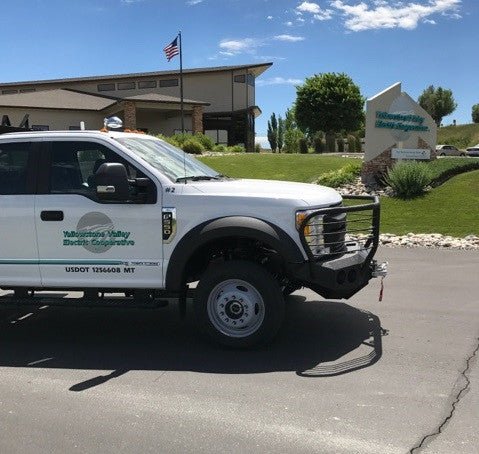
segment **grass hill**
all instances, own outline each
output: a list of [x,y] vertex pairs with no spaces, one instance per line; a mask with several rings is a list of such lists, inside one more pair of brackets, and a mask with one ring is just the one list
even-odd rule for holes
[[438,133],[437,144],[446,144],[453,145],[459,148],[466,148],[475,145],[479,143],[479,124],[473,124],[469,124],[443,127],[438,129]]

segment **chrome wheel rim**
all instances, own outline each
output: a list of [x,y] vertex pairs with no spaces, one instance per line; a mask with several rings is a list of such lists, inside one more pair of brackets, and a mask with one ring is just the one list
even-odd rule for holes
[[247,282],[237,279],[231,279],[222,282],[215,286],[210,293],[207,303],[207,311],[209,319],[216,330],[230,337],[240,338],[249,336],[258,330],[264,321],[265,311],[265,307],[263,299],[255,287]]

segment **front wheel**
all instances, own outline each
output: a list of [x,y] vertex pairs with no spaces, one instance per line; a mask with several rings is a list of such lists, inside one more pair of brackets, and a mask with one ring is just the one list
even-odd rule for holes
[[194,305],[197,323],[200,329],[216,341],[229,347],[244,348],[266,343],[272,339],[279,329],[284,317],[284,299],[279,284],[269,272],[256,263],[239,260],[210,265],[200,280],[195,293]]

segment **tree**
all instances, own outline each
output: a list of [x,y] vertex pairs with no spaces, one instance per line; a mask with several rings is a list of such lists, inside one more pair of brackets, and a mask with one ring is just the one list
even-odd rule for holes
[[451,114],[457,107],[457,103],[455,101],[451,90],[440,87],[436,88],[432,85],[423,91],[423,93],[419,96],[418,101],[422,108],[428,112],[434,120],[439,127],[444,116]]
[[283,147],[284,141],[284,121],[281,116],[278,116],[278,120],[277,139],[277,144],[278,152],[281,153]]
[[472,121],[475,123],[479,123],[479,104],[475,104],[472,108]]
[[297,86],[297,95],[295,111],[297,124],[300,129],[312,136],[319,131],[325,132],[327,145],[329,136],[333,138],[329,142],[334,142],[334,135],[342,130],[349,131],[354,131],[360,128],[364,118],[363,106],[365,101],[360,92],[359,88],[350,77],[343,73],[323,73],[306,79],[303,85]]
[[274,112],[273,112],[268,123],[267,134],[267,138],[271,148],[272,152],[275,153],[277,148],[278,134],[278,126],[276,116]]
[[283,126],[284,124],[284,144],[283,149],[288,153],[297,153],[300,151],[299,144],[300,139],[304,137],[304,135],[301,130],[297,127],[295,118],[294,107],[286,111]]

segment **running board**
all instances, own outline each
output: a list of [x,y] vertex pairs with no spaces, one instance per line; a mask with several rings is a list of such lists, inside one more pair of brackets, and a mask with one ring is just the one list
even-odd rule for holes
[[62,296],[49,296],[45,295],[37,296],[31,296],[24,298],[19,298],[12,295],[0,296],[0,308],[37,307],[47,306],[52,307],[77,307],[94,308],[107,307],[130,308],[144,308],[157,309],[168,305],[168,300],[159,298],[143,299],[136,299],[132,297],[118,297],[114,298],[110,297],[88,298],[66,298]]

